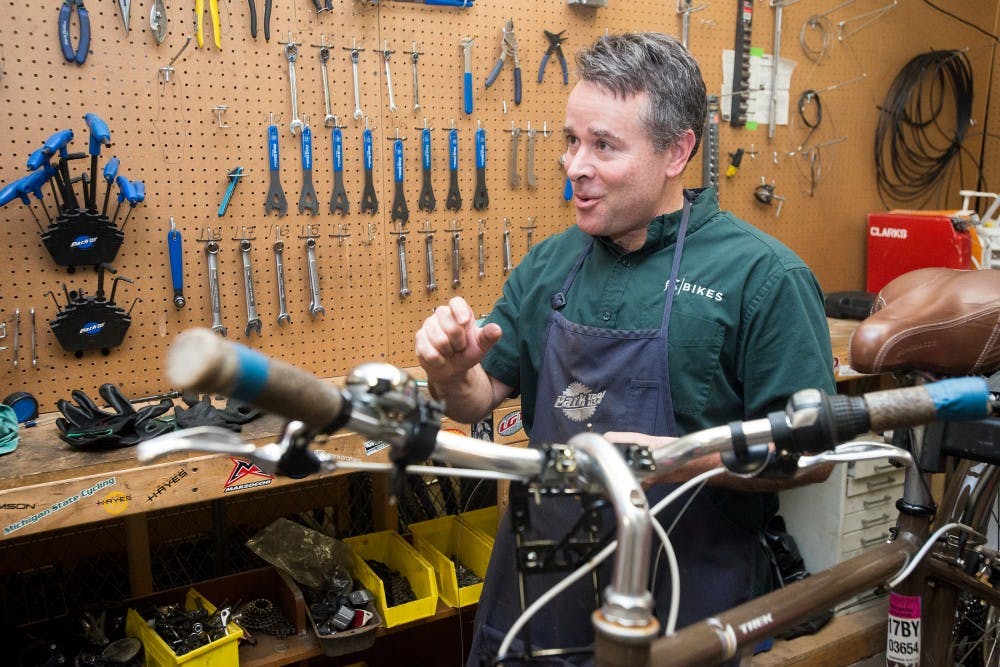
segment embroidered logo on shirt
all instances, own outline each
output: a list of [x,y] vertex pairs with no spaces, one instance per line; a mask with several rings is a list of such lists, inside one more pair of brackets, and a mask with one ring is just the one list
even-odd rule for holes
[[[723,292],[716,289],[690,282],[685,278],[680,278],[675,289],[675,296],[684,293],[689,293],[694,295],[701,296],[719,302],[723,300]],[[665,282],[664,291],[670,288],[670,281]]]
[[594,392],[587,386],[578,382],[573,382],[555,399],[554,407],[561,410],[568,419],[577,422],[582,422],[593,416],[604,398],[606,391]]

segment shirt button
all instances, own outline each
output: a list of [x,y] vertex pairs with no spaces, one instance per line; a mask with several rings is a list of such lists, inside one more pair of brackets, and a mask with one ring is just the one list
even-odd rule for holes
[[608,320],[609,322],[612,316],[610,312],[606,311],[602,314],[602,319],[607,322]]

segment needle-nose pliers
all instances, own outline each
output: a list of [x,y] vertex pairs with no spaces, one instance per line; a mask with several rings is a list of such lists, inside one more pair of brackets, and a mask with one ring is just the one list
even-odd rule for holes
[[541,64],[538,73],[538,83],[542,83],[544,72],[549,58],[552,54],[556,54],[559,60],[562,71],[564,85],[568,85],[568,73],[567,62],[560,44],[566,40],[563,36],[565,30],[555,33],[545,30],[544,33],[549,42],[549,46],[541,61]]
[[[66,62],[75,62],[82,65],[85,61],[88,54],[90,41],[90,25],[88,12],[84,6],[83,0],[63,0],[58,17],[58,26],[60,45]],[[79,40],[77,48],[74,52],[70,32],[70,20],[74,8],[77,9],[79,25]]]
[[513,19],[508,19],[505,24],[501,44],[501,54],[496,64],[485,81],[485,87],[490,87],[499,75],[508,56],[512,57],[514,65],[515,104],[520,104],[522,95],[521,74],[518,46],[514,32]]

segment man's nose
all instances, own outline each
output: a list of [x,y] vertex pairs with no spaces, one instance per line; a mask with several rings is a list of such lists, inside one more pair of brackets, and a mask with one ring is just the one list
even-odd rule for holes
[[590,165],[584,150],[578,150],[573,153],[567,152],[563,154],[561,161],[567,176],[570,180],[575,181],[579,178],[589,175],[591,171]]

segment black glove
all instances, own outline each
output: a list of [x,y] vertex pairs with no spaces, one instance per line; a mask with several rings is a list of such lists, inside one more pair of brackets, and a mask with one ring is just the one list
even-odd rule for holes
[[63,399],[57,400],[57,407],[64,417],[56,419],[56,425],[60,432],[60,437],[74,449],[92,450],[109,449],[131,446],[141,441],[160,435],[173,429],[173,424],[156,420],[157,417],[167,412],[173,404],[169,399],[163,399],[158,404],[136,409],[114,384],[106,383],[99,388],[99,394],[115,412],[110,412],[100,409],[83,391],[75,390],[71,393],[75,404]]
[[241,425],[259,416],[260,410],[253,408],[233,399],[228,399],[226,405],[221,410],[212,405],[210,396],[204,394],[199,399],[197,395],[183,394],[182,399],[188,405],[186,409],[178,405],[174,407],[175,421],[179,428],[188,428],[198,426],[214,426],[228,429],[237,432],[241,431]]

